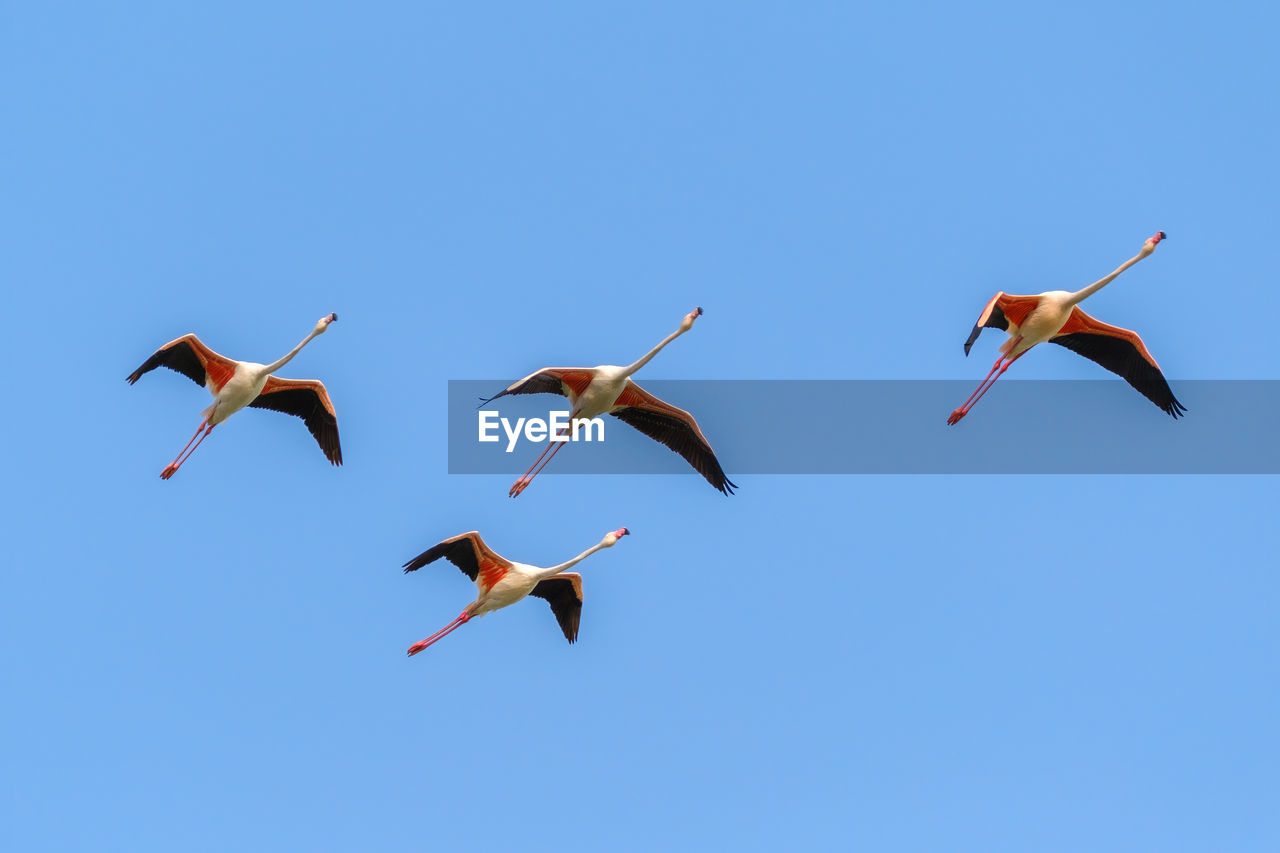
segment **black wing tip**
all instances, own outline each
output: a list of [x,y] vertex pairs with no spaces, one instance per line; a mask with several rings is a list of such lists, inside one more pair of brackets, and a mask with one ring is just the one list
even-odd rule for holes
[[125,378],[130,385],[134,384],[138,381],[147,373],[157,365],[151,363],[154,356],[141,365]]
[[459,543],[446,540],[435,545],[412,558],[403,565],[404,573],[412,572],[435,562],[443,557],[450,562],[462,569],[464,573],[474,581],[475,576],[457,561],[450,550]]
[[429,558],[433,549],[428,549],[403,564],[403,571],[407,574],[421,568],[437,559],[439,555]]
[[975,324],[968,338],[964,344],[964,353],[966,357],[969,356],[972,347],[980,335],[982,328],[980,324]]
[[1174,397],[1169,404],[1162,409],[1175,419],[1186,415],[1185,414],[1189,410]]
[[738,485],[734,483],[725,476],[722,484],[717,486],[720,492],[726,496],[730,496],[734,494],[736,489],[740,488]]

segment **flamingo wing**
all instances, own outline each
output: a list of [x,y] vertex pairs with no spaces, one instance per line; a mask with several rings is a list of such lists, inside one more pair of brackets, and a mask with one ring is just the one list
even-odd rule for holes
[[248,404],[252,407],[266,409],[300,417],[319,445],[328,460],[335,466],[343,464],[335,409],[323,384],[318,380],[287,380],[271,376],[267,381],[260,395]]
[[1008,331],[1013,334],[1039,302],[1040,296],[1010,295],[999,291],[985,306],[964,345],[966,357],[984,327]]
[[215,353],[192,334],[187,334],[164,345],[154,353],[127,378],[128,384],[134,384],[145,374],[158,367],[163,366],[182,374],[203,387],[210,385],[219,390],[234,373],[238,362]]
[[582,605],[582,597],[581,574],[566,572],[541,581],[534,588],[529,594],[547,600],[564,635],[570,644],[576,642],[579,628]]
[[1162,372],[1137,333],[1101,322],[1087,314],[1076,305],[1062,331],[1049,340],[1091,360],[1118,375],[1163,411],[1176,419],[1187,410],[1175,397]]
[[443,557],[458,567],[483,590],[489,589],[510,570],[511,563],[488,547],[476,530],[449,538],[441,542],[404,564],[405,573],[414,571]]
[[691,414],[667,403],[645,391],[629,379],[627,385],[609,413],[679,454],[714,487],[726,495],[732,494],[737,486],[728,479],[709,444]]
[[583,393],[594,377],[594,372],[586,368],[544,368],[514,383],[492,397],[482,400],[481,406],[507,395],[547,393],[557,394],[568,397],[575,397]]

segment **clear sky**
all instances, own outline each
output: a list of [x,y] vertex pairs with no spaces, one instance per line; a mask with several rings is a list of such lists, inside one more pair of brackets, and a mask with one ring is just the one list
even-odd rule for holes
[[[1088,303],[1100,319],[1140,330],[1171,380],[1277,378],[1272,322],[1277,312],[1276,11],[1266,3],[852,4],[848,3],[10,3],[0,15],[0,229],[4,245],[4,462],[0,841],[13,850],[901,850],[1274,850],[1280,848],[1276,479],[1244,476],[735,476],[741,493],[726,499],[695,476],[547,476],[511,502],[508,476],[447,475],[447,380],[518,377],[545,364],[629,363],[700,304],[707,313],[642,374],[657,379],[980,379],[994,358],[995,334],[964,359],[960,345],[991,294],[1081,287],[1130,257],[1157,228],[1170,235],[1153,256]],[[284,371],[325,381],[338,407],[346,467],[330,468],[296,419],[248,410],[221,427],[171,482],[156,476],[194,429],[208,396],[180,375],[158,370],[130,389],[123,378],[160,344],[190,330],[228,356],[270,362],[333,310],[341,320]],[[475,590],[447,564],[404,577],[399,564],[442,538],[477,527],[506,556],[549,566],[625,524],[635,535],[583,565],[586,598],[579,644],[566,645],[543,601],[528,601],[468,626],[407,661],[403,650],[456,615]],[[1102,369],[1064,350],[1041,348],[1014,367],[1023,378],[1100,378]],[[1180,426],[1133,394],[1133,416],[1162,431]]]

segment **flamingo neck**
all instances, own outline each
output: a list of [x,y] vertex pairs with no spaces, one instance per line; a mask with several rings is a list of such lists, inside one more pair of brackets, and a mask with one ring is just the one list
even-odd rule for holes
[[605,547],[605,542],[600,542],[573,558],[559,565],[540,570],[537,574],[539,580],[547,579],[571,568],[589,556]]
[[1065,303],[1070,306],[1074,306],[1103,288],[1131,266],[1148,256],[1151,252],[1141,252],[1116,268],[1113,272],[1071,295]]
[[277,361],[265,366],[263,373],[271,374],[289,362],[314,338],[320,333],[314,330],[302,340],[302,341],[289,352]]
[[624,376],[629,377],[639,370],[663,349],[667,345],[688,330],[681,327],[666,337],[644,356],[634,363],[624,369]]

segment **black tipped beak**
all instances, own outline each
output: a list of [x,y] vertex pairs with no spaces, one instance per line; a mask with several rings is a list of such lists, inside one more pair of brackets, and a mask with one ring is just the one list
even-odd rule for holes
[[1163,240],[1167,238],[1167,234],[1163,231],[1158,231],[1158,235],[1161,240]]
[[622,528],[621,532],[623,536],[628,535],[630,535],[630,530],[627,528]]
[[331,313],[330,316],[330,321],[335,323],[338,319],[338,315],[335,313]]
[[701,316],[703,313],[703,309],[700,307],[696,307],[694,311],[695,316]]

